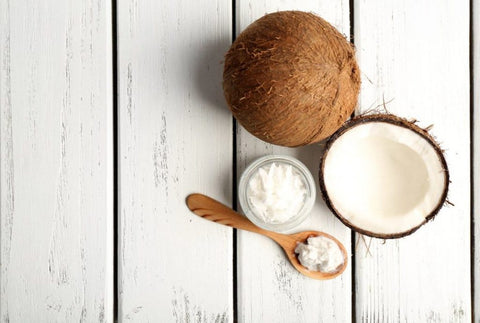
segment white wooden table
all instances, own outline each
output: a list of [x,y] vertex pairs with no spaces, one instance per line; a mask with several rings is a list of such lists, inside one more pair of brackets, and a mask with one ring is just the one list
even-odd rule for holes
[[[336,0],[297,1],[249,0],[112,0],[0,0],[0,221],[0,322],[11,322],[275,322],[480,322],[480,4],[478,0],[402,0],[398,1]],[[298,9],[318,13],[345,34],[353,37],[362,74],[362,87],[357,114],[388,101],[389,112],[419,120],[424,127],[434,123],[433,133],[444,147],[452,178],[449,200],[456,205],[442,209],[436,219],[408,238],[385,241],[356,235],[339,222],[327,209],[319,195],[310,219],[301,227],[320,230],[336,235],[347,247],[352,256],[345,274],[331,281],[313,281],[298,274],[287,261],[279,247],[265,238],[210,223],[188,212],[184,199],[191,192],[201,192],[235,206],[234,186],[247,163],[262,155],[276,153],[295,155],[316,174],[322,150],[321,144],[291,150],[260,142],[234,123],[221,92],[222,58],[236,34],[265,13],[287,9]]]

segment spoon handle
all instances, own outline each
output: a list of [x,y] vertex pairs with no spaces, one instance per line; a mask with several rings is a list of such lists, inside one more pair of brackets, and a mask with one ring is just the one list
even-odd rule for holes
[[279,234],[262,229],[256,226],[246,218],[232,209],[217,201],[207,196],[200,194],[192,194],[187,197],[187,205],[192,212],[205,219],[239,229],[245,230],[271,237]]

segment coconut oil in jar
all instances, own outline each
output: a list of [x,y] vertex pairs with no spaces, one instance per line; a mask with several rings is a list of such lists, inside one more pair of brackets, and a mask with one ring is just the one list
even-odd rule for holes
[[239,192],[239,198],[240,204],[246,215],[249,219],[257,225],[268,230],[279,231],[286,231],[300,224],[308,215],[313,205],[315,198],[315,186],[312,175],[302,163],[294,158],[287,156],[276,156],[274,155],[261,158],[250,165],[245,171],[240,179]]
[[262,219],[265,223],[285,223],[299,213],[305,201],[307,191],[300,173],[293,169],[292,165],[275,162],[259,168],[257,172],[252,176],[248,184],[247,191],[247,198],[252,208],[252,211]]

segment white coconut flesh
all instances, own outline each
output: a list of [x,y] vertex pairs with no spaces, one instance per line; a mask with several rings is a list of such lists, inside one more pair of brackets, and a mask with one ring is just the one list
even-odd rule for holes
[[332,143],[324,160],[323,171],[324,184],[329,199],[336,212],[353,226],[378,235],[390,235],[406,232],[421,225],[430,214],[438,207],[446,188],[446,177],[444,167],[438,153],[430,142],[413,130],[385,122],[369,122],[356,125],[347,130]]

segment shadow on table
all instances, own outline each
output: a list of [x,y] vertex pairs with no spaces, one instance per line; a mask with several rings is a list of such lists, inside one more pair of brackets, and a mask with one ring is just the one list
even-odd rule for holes
[[198,59],[193,67],[194,71],[195,85],[197,93],[209,106],[215,107],[226,113],[230,113],[223,95],[223,89],[222,85],[223,77],[223,70],[224,56],[231,44],[231,40],[228,36],[222,38],[214,39],[205,42],[204,46],[198,51]]

